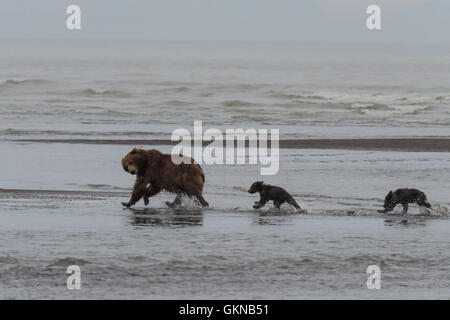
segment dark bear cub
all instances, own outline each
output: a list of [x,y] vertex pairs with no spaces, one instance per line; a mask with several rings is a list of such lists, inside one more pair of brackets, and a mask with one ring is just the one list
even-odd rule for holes
[[422,192],[416,189],[410,189],[404,188],[406,189],[399,189],[394,192],[391,191],[386,195],[383,207],[384,207],[384,210],[378,210],[378,212],[383,213],[389,212],[393,210],[397,204],[401,204],[403,207],[403,213],[406,214],[408,210],[408,203],[416,203],[420,206],[423,206],[427,208],[431,208],[431,204],[427,200],[426,195]]
[[260,194],[260,200],[254,203],[253,209],[258,209],[262,207],[269,201],[273,200],[273,203],[276,208],[280,209],[280,205],[286,202],[293,206],[297,209],[301,209],[295,200],[287,191],[280,187],[265,184],[261,181],[253,183],[248,191],[249,193],[253,194],[257,192]]

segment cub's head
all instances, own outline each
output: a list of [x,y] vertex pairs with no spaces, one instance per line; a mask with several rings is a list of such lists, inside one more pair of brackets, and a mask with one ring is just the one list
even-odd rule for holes
[[396,205],[397,198],[396,198],[395,194],[391,191],[386,195],[383,207],[386,209],[392,208],[392,207]]
[[134,148],[133,150],[129,152],[126,156],[122,158],[122,163],[123,169],[133,175],[142,173],[144,172],[147,165],[148,159],[148,155],[146,150],[137,148]]
[[253,194],[257,192],[261,191],[263,185],[263,181],[258,181],[253,183],[248,191],[249,193]]

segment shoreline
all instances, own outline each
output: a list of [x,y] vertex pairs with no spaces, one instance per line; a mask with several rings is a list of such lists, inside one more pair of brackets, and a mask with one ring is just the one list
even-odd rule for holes
[[[406,152],[450,152],[450,138],[370,138],[368,139],[295,139],[279,140],[279,147],[282,149],[336,149],[359,150],[399,151]],[[78,144],[98,144],[115,145],[146,146],[166,145],[171,146],[180,143],[165,139],[69,139],[12,139],[2,141],[8,141],[26,143],[55,143]],[[203,146],[209,145],[211,141],[203,141]],[[268,147],[270,147],[270,141],[268,141]],[[249,146],[247,140],[246,146]]]
[[53,189],[55,190],[47,189],[27,189],[5,188],[0,188],[0,195],[4,194],[25,195],[31,196],[36,195],[59,196],[74,196],[72,197],[81,196],[86,196],[93,197],[91,196],[106,197],[114,197],[129,196],[129,192],[110,191],[86,190],[61,190]]

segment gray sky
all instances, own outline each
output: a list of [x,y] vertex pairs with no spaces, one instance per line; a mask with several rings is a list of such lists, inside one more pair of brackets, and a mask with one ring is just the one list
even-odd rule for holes
[[[437,43],[450,44],[450,0],[257,0],[70,0],[2,0],[0,4],[0,38],[142,38],[156,40],[211,41],[247,41],[316,42],[321,43],[338,42],[361,43],[359,42],[414,43],[422,44]],[[66,29],[65,23],[67,16],[66,7],[71,4],[80,5],[82,12],[82,31],[70,31]],[[379,4],[382,12],[382,30],[370,31],[366,28],[366,7],[371,4]]]

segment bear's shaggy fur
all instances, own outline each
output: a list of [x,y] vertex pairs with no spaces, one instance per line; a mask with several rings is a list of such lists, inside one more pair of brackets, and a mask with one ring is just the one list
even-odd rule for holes
[[208,204],[202,196],[203,186],[205,181],[205,177],[202,169],[199,164],[195,163],[193,159],[186,157],[184,163],[178,165],[173,163],[170,154],[164,154],[155,149],[149,150],[135,148],[122,159],[122,166],[125,171],[137,176],[133,191],[129,202],[121,202],[124,206],[129,207],[133,205],[143,197],[146,205],[148,204],[148,198],[155,195],[163,190],[176,193],[177,197],[173,203],[166,202],[167,205],[174,206],[181,203],[181,196],[186,195],[190,197],[195,196],[203,207],[208,206]]

